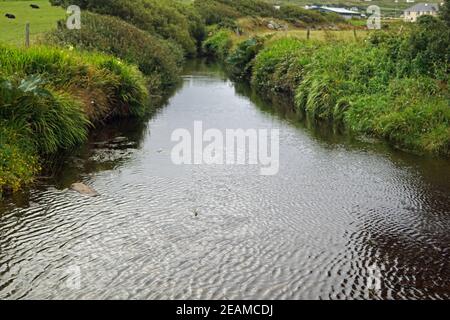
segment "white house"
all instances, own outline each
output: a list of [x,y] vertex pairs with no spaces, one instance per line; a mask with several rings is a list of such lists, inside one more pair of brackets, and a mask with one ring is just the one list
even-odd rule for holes
[[409,8],[404,11],[404,21],[409,22],[416,22],[418,17],[425,15],[438,16],[439,6],[438,4],[420,3],[419,3]]

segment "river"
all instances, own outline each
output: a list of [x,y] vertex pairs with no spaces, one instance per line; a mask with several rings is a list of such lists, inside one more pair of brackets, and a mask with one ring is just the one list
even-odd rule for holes
[[[450,161],[409,155],[380,143],[340,134],[329,128],[312,124],[280,106],[274,107],[260,99],[244,86],[232,83],[217,66],[196,62],[186,68],[183,83],[169,101],[146,122],[122,121],[93,132],[88,143],[58,163],[54,176],[40,179],[34,187],[0,203],[0,298],[7,299],[315,299],[450,299]],[[178,128],[192,129],[194,121],[202,121],[204,127],[223,129],[249,128],[280,129],[280,171],[274,176],[260,176],[257,167],[244,165],[176,165],[169,159],[172,146],[171,133]],[[82,181],[96,189],[101,196],[86,197],[68,189],[71,183]]]

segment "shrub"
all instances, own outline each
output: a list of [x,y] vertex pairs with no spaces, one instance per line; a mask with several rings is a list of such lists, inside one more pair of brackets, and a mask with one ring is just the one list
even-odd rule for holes
[[46,35],[45,42],[62,46],[72,46],[79,49],[92,50],[96,50],[119,57],[131,63],[138,65],[139,69],[146,75],[150,75],[159,79],[164,88],[173,85],[178,79],[181,64],[183,60],[182,51],[176,47],[170,45],[167,41],[156,38],[145,32],[117,18],[86,12],[83,15],[83,28],[80,30],[69,30],[60,23],[58,29]]
[[227,60],[227,62],[230,67],[230,71],[232,76],[239,79],[250,79],[252,72],[252,64],[254,59],[261,49],[263,49],[265,39],[260,37],[253,37],[238,44],[236,48],[230,55]]
[[345,122],[354,131],[377,135],[390,141],[402,148],[415,151],[424,151],[436,154],[448,155],[450,151],[450,107],[447,93],[441,91],[434,79],[423,77],[418,78],[410,78],[396,79],[391,81],[385,92],[381,92],[359,98],[345,114]]
[[25,184],[28,184],[32,182],[34,177],[40,169],[36,152],[35,147],[29,136],[22,133],[8,124],[7,121],[0,120],[0,199],[5,191],[16,191]]
[[259,0],[195,0],[194,5],[205,21],[208,25],[221,23],[226,20],[235,19],[243,17],[255,17],[276,18],[285,20],[299,26],[316,24],[342,23],[346,21],[337,14],[323,13],[304,9],[296,5],[283,4],[278,11],[270,2]]
[[201,21],[195,12],[185,7],[186,5],[174,0],[129,0],[125,1],[119,0],[64,0],[57,3],[66,6],[69,5],[77,5],[85,9],[101,14],[114,16],[122,19],[149,33],[158,35],[165,39],[173,41],[182,47],[186,55],[190,56],[194,56],[197,51],[196,43],[198,39],[194,38],[198,35],[198,28],[201,28]]
[[278,18],[283,19],[294,24],[295,25],[301,22],[305,23],[309,25],[314,24],[324,24],[330,22],[341,22],[345,21],[341,17],[328,14],[324,14],[316,11],[307,10],[296,5],[282,5],[276,15]]
[[258,54],[255,60],[253,70],[252,83],[259,91],[277,93],[282,92],[292,94],[294,90],[299,83],[302,77],[303,66],[306,65],[311,51],[315,45],[313,42],[308,43],[294,38],[283,38],[270,44]]
[[406,31],[401,34],[390,32],[377,32],[371,35],[368,39],[369,43],[377,47],[387,49],[391,61],[395,62],[398,76],[403,77],[426,75],[447,82],[449,77],[450,69],[450,30],[443,21],[430,16],[424,16],[419,18],[417,23],[410,26]]
[[231,7],[226,4],[219,2],[215,0],[205,0],[201,1],[194,1],[194,7],[204,20],[207,25],[219,24],[224,21],[234,20],[242,16],[238,11]]
[[227,57],[230,50],[232,46],[232,41],[230,36],[229,31],[221,29],[208,38],[203,44],[203,51],[205,55],[223,60]]
[[19,132],[28,132],[30,136],[35,136],[40,137],[36,144],[40,152],[45,153],[52,153],[60,149],[66,149],[74,146],[82,142],[86,138],[88,122],[84,114],[81,104],[68,95],[48,89],[43,87],[43,80],[38,76],[30,76],[19,83],[15,80],[3,80],[0,89],[0,101],[2,106],[0,110],[0,120],[7,121],[9,125],[15,128],[20,128]]
[[444,22],[447,26],[449,29],[450,27],[450,1],[448,0],[444,0],[444,3],[440,10],[440,17]]

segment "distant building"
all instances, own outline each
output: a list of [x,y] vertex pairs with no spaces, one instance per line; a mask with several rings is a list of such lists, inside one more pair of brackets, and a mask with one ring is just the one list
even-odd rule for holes
[[307,9],[314,10],[315,10],[323,12],[334,13],[338,14],[344,18],[345,19],[350,19],[354,17],[359,18],[361,17],[361,13],[356,11],[349,10],[344,8],[340,8],[324,6],[312,6]]
[[404,21],[409,22],[416,22],[418,17],[425,15],[438,16],[439,6],[438,4],[419,3],[409,8],[404,11]]

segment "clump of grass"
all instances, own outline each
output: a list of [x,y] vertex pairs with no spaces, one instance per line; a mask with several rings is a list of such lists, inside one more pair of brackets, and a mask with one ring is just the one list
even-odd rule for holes
[[27,133],[31,136],[40,137],[36,141],[36,146],[41,153],[51,153],[55,152],[59,149],[66,149],[74,146],[85,140],[87,133],[87,127],[89,123],[83,111],[81,104],[70,96],[61,92],[43,87],[43,80],[38,76],[31,76],[18,82],[17,79],[3,80],[0,86],[0,100],[2,106],[0,110],[0,119],[7,121],[9,127],[18,128],[17,132]]
[[224,61],[227,57],[233,44],[231,39],[230,32],[224,29],[220,29],[217,31],[212,31],[213,35],[207,38],[207,39],[203,44],[203,51],[206,56],[213,57],[217,58]]
[[22,186],[31,182],[39,170],[39,160],[41,156],[73,147],[85,141],[89,127],[114,117],[142,116],[149,106],[146,80],[137,68],[113,57],[102,54],[73,51],[47,47],[35,47],[27,49],[0,47],[0,184],[0,190],[16,190]]
[[24,185],[32,182],[35,176],[40,170],[38,159],[35,146],[29,138],[28,134],[20,132],[20,128],[14,128],[6,121],[0,119],[0,199],[5,192],[11,192],[19,190]]
[[22,78],[32,75],[38,75],[50,86],[58,90],[64,91],[72,95],[82,103],[85,112],[93,123],[106,120],[112,116],[125,116],[138,114],[148,108],[148,95],[145,78],[136,67],[111,56],[98,53],[81,52],[43,46],[38,46],[26,50],[17,48],[0,47],[0,64],[5,75],[16,75]]
[[252,73],[253,61],[256,56],[264,47],[265,37],[253,37],[238,44],[235,50],[231,52],[227,59],[227,63],[231,68],[230,72],[233,77],[239,79],[249,79]]
[[293,91],[303,77],[303,68],[309,62],[310,52],[315,46],[314,42],[308,43],[297,39],[289,38],[284,38],[268,44],[268,46],[258,54],[255,60],[253,68],[252,84],[261,92],[282,93],[293,94]]

